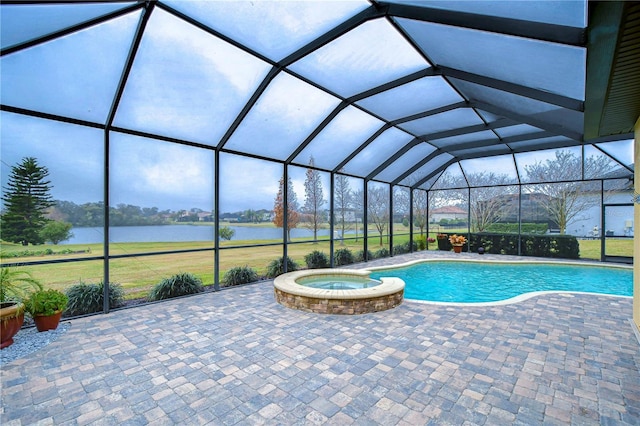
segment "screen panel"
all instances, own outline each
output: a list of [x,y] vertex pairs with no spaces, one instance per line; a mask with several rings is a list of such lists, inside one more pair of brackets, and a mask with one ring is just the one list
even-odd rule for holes
[[286,73],[281,72],[270,84],[257,102],[226,144],[225,148],[275,159],[283,160],[289,157],[294,151],[330,113],[339,104],[340,100]]

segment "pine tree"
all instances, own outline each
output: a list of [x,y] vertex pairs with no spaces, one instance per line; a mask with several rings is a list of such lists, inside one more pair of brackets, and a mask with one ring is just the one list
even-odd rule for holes
[[310,156],[309,167],[306,172],[306,178],[304,183],[305,189],[305,202],[303,211],[306,215],[308,220],[307,227],[313,231],[314,235],[314,240],[317,240],[317,232],[320,226],[326,219],[322,208],[326,201],[324,197],[320,172],[313,168],[315,164],[313,157]]
[[13,166],[2,198],[5,204],[5,210],[1,217],[1,238],[6,241],[17,243],[24,245],[33,244],[40,244],[44,242],[40,232],[48,221],[45,217],[46,210],[54,205],[50,193],[51,188],[50,181],[46,180],[49,173],[46,167],[38,165],[36,159],[32,157],[25,157],[20,164]]
[[[291,240],[290,234],[292,229],[296,228],[299,221],[299,215],[298,211],[297,197],[294,191],[291,179],[288,179],[287,190],[288,194],[287,199],[287,241]],[[279,190],[274,203],[274,216],[273,223],[278,227],[284,227],[284,177],[282,177],[279,182]]]

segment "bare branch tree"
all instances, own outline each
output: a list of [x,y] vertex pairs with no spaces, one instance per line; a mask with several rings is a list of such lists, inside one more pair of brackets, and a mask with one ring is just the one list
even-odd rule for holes
[[[569,150],[556,150],[554,158],[524,166],[528,182],[541,182],[531,186],[528,191],[545,194],[549,198],[542,206],[551,219],[558,225],[561,234],[566,233],[567,224],[577,217],[578,215],[599,203],[598,197],[585,196],[590,192],[600,189],[597,183],[589,182],[576,182],[582,169],[581,158]],[[604,156],[590,156],[585,159],[585,170],[591,175],[604,176],[610,170],[611,160]]]
[[421,189],[416,189],[413,193],[413,201],[414,207],[413,222],[414,226],[420,230],[420,235],[423,236],[428,220],[427,213],[428,207],[427,203],[428,197],[426,191]]
[[383,244],[383,235],[389,222],[389,189],[388,185],[381,186],[377,185],[369,185],[368,190],[368,204],[367,209],[369,222],[374,224],[375,227],[379,234],[379,243],[381,247]]
[[471,188],[469,201],[471,221],[471,228],[472,232],[485,232],[489,226],[500,221],[507,212],[508,206],[504,197],[511,192],[511,187],[501,185],[512,183],[512,178],[505,174],[499,174],[484,171],[467,175],[470,181],[479,187]]
[[349,211],[353,208],[353,199],[354,201],[353,191],[351,190],[348,177],[340,174],[335,174],[334,191],[334,214],[337,222],[340,239],[340,244],[344,246],[344,238],[346,231],[352,228],[347,220]]
[[322,208],[326,202],[324,196],[320,172],[312,167],[315,165],[313,157],[310,157],[309,163],[309,167],[306,172],[306,178],[304,183],[305,191],[305,201],[303,211],[306,219],[305,226],[313,231],[314,240],[317,240],[317,232],[322,223],[326,221],[326,217]]

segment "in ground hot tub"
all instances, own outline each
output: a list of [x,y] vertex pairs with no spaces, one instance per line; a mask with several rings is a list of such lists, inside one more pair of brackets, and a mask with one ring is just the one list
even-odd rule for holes
[[369,277],[370,271],[366,270],[332,269],[312,269],[292,272],[278,276],[274,281],[275,301],[290,308],[311,312],[334,314],[358,314],[382,311],[396,307],[402,303],[404,291],[404,283],[401,279],[393,277],[384,277],[379,280],[374,280]]

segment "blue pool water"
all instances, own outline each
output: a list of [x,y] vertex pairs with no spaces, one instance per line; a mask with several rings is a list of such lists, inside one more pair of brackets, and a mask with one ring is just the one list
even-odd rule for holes
[[377,279],[392,276],[401,278],[405,283],[405,298],[429,301],[470,303],[471,302],[492,302],[508,299],[528,292],[545,291],[568,291],[587,292],[627,296],[632,296],[633,276],[631,269],[553,264],[516,264],[457,262],[425,262],[406,267],[378,270],[371,273],[371,278]]
[[302,278],[297,280],[298,283],[305,286],[314,288],[334,290],[346,290],[368,288],[378,286],[382,282],[378,280],[344,277],[328,277],[324,277]]

